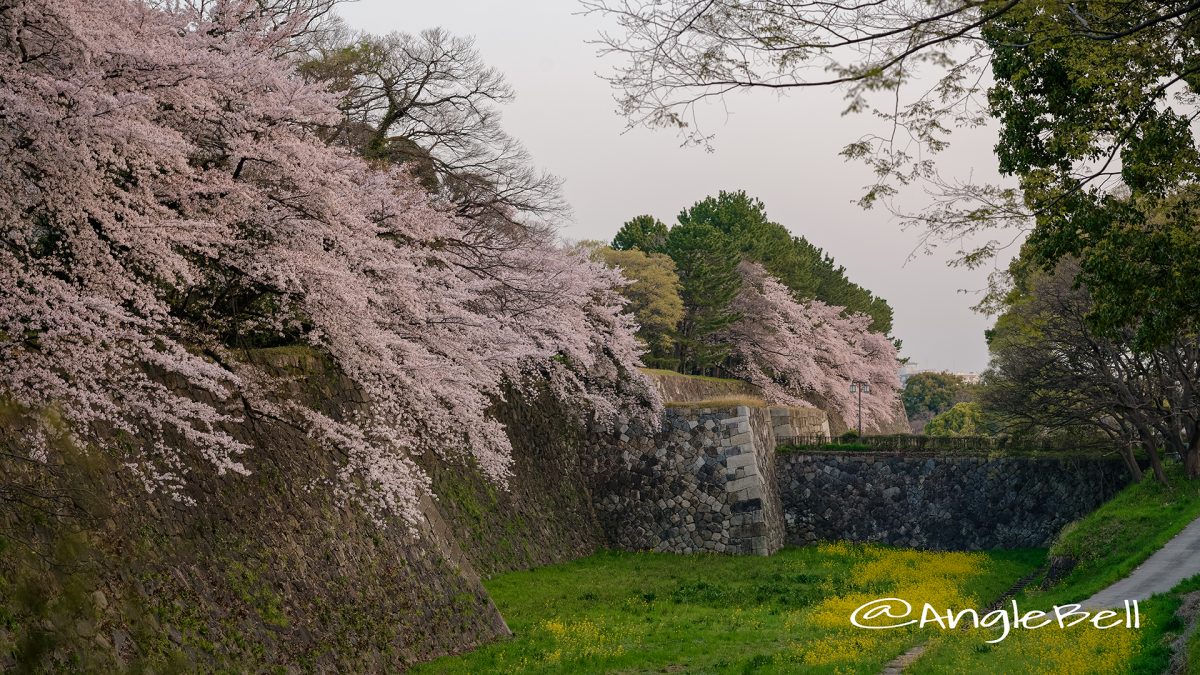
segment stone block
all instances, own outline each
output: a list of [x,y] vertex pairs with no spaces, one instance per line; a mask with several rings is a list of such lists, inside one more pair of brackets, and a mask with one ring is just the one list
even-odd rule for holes
[[734,469],[751,465],[756,465],[756,456],[752,453],[743,453],[739,454],[726,456],[726,466],[730,469]]
[[753,440],[752,434],[747,431],[746,431],[732,435],[728,440],[730,445],[738,446],[751,444]]
[[726,483],[725,488],[726,492],[737,492],[745,489],[753,485],[757,485],[761,484],[761,479],[757,476],[749,476]]

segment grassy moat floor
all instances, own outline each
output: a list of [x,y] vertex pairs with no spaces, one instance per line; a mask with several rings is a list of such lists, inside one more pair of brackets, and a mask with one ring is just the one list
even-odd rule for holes
[[924,552],[840,543],[785,550],[771,557],[750,557],[606,552],[570,563],[498,576],[485,584],[516,637],[461,656],[441,659],[416,670],[422,673],[647,673],[651,672],[726,673],[876,673],[893,658],[928,637],[913,629],[872,631],[855,628],[847,621],[851,612],[865,601],[893,595],[956,608],[983,607],[1041,564],[1043,551],[1013,551],[989,553]]
[[[485,583],[515,636],[467,654],[441,659],[417,668],[418,673],[824,673],[873,675],[916,644],[925,644],[925,652],[905,673],[1159,674],[1168,668],[1172,643],[1187,627],[1175,614],[1184,593],[1200,591],[1200,576],[1184,582],[1172,592],[1141,602],[1141,629],[1094,629],[1088,623],[1069,629],[1013,630],[1002,643],[986,643],[1001,634],[999,628],[942,631],[934,627],[869,630],[853,627],[849,616],[859,605],[878,598],[899,597],[913,604],[915,614],[925,602],[941,610],[984,609],[1018,581],[1043,566],[1047,551],[928,552],[841,543],[786,549],[771,557],[754,557],[605,552],[570,563],[502,575]],[[1130,486],[1095,512],[1066,528],[1048,554],[1070,557],[1079,564],[1044,590],[1039,579],[1016,597],[1022,613],[1080,601],[1125,575],[1200,514],[1200,481],[1186,481],[1179,466],[1171,465],[1169,488],[1149,479]],[[1186,648],[1195,674],[1200,671],[1200,632],[1192,632]]]

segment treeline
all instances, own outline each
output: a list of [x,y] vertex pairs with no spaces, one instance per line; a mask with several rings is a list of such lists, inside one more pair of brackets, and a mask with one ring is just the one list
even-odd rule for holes
[[870,317],[870,332],[889,334],[892,327],[892,309],[885,300],[849,280],[845,269],[821,249],[769,218],[763,202],[742,192],[721,192],[715,197],[710,196],[681,211],[672,227],[649,215],[640,215],[623,224],[609,246],[595,253],[611,265],[621,267],[634,283],[626,292],[641,326],[640,335],[648,347],[647,364],[686,373],[719,374],[730,372],[730,346],[715,338],[739,318],[732,305],[742,282],[736,267],[744,261],[760,264],[770,276],[782,283],[797,301],[817,300],[843,309],[846,315],[862,314]]
[[1119,447],[1134,475],[1140,477],[1139,455],[1145,458],[1158,481],[1167,482],[1162,460],[1167,457],[1182,459],[1188,478],[1200,477],[1200,344],[1195,333],[1185,329],[1163,333],[1153,345],[1142,344],[1138,329],[1130,325],[1115,329],[1099,326],[1094,318],[1097,307],[1093,289],[1081,279],[1080,261],[1066,257],[1051,269],[1039,266],[1024,254],[1010,266],[1015,285],[1003,300],[1004,310],[988,335],[991,361],[982,383],[980,403],[995,425],[1005,431],[1050,437],[1059,436],[1097,439]]
[[1027,245],[1008,268],[1013,287],[996,301],[997,321],[986,333],[991,360],[978,385],[970,386],[948,373],[922,373],[909,378],[902,396],[912,422],[928,420],[922,427],[926,435],[990,435],[1016,437],[1028,447],[1092,446],[1118,449],[1136,478],[1147,464],[1157,480],[1166,483],[1165,459],[1182,460],[1187,477],[1200,477],[1200,344],[1194,332],[1184,329],[1163,334],[1157,342],[1146,345],[1134,325],[1113,329],[1097,324],[1094,290],[1082,277],[1078,258],[1066,257],[1049,269],[1037,263]]
[[962,377],[954,373],[926,371],[913,374],[905,382],[901,398],[913,433],[941,436],[964,436],[987,435],[996,431],[986,421],[977,401],[979,386],[967,383]]
[[[1058,2],[958,3],[780,3],[778,12],[735,0],[639,3],[635,13],[623,2],[588,0],[588,9],[614,19],[620,28],[600,36],[605,52],[621,58],[609,77],[630,123],[675,128],[690,142],[708,144],[712,136],[692,123],[694,107],[736,90],[840,87],[846,94],[849,112],[868,112],[907,137],[899,144],[893,133],[855,135],[841,156],[866,163],[876,175],[859,204],[896,206],[901,190],[920,184],[929,199],[914,212],[900,213],[903,220],[922,229],[926,246],[954,244],[958,263],[978,268],[1005,250],[1001,228],[1028,236],[1010,275],[996,274],[983,305],[1001,315],[989,337],[992,360],[978,404],[1002,432],[1101,438],[1121,447],[1136,476],[1135,448],[1140,448],[1161,481],[1163,455],[1182,457],[1189,477],[1200,477],[1200,144],[1194,122],[1200,112],[1192,55],[1197,15],[1195,3]],[[1003,182],[985,182],[944,172],[935,157],[949,146],[952,129],[979,126],[991,118],[999,130],[993,156]],[[929,85],[915,87],[913,59],[933,67],[919,77]],[[834,36],[825,49],[813,51],[812,35]],[[871,106],[871,93],[889,92],[886,106]],[[738,73],[736,88],[728,86],[730,72]]]

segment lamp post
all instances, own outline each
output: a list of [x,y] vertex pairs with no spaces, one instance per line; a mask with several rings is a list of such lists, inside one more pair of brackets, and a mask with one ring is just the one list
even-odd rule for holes
[[860,438],[862,437],[862,424],[861,409],[862,393],[870,393],[870,386],[868,382],[862,381],[853,381],[850,386],[850,393],[857,393],[857,431]]

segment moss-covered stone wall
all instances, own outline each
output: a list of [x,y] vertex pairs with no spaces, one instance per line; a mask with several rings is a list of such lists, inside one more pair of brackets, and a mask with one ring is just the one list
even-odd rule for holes
[[[928,498],[933,472],[854,457],[775,455],[778,438],[816,433],[829,426],[823,413],[747,406],[721,410],[685,406],[668,412],[659,429],[624,427],[615,434],[589,430],[546,391],[511,391],[492,411],[506,427],[514,454],[513,478],[505,489],[487,482],[471,464],[431,454],[417,459],[432,478],[436,498],[425,500],[418,533],[399,522],[381,525],[335,495],[325,478],[335,473],[341,459],[310,440],[294,420],[250,416],[228,430],[255,449],[243,458],[252,474],[217,476],[203,460],[191,463],[186,491],[194,506],[148,492],[115,451],[75,446],[55,410],[28,410],[0,399],[0,671],[165,672],[398,672],[415,663],[510,635],[479,579],[498,573],[571,560],[603,547],[769,553],[785,541],[798,544],[825,538],[858,538],[912,546],[984,547],[979,538],[934,541],[900,522],[918,517],[898,507],[935,508],[938,536],[948,532],[939,518],[962,521],[965,507]],[[1063,500],[1074,483],[981,460],[940,479],[939,496],[962,494],[963,505],[982,483],[995,484],[996,499],[1039,502],[1016,513],[1039,515],[1037,529],[1015,521],[996,545],[1035,545],[1063,519],[1102,501],[1121,480],[1107,469],[1082,482],[1090,498]],[[279,400],[299,400],[336,418],[363,403],[363,394],[319,355],[307,349],[281,348],[250,352],[244,357],[271,377]],[[47,462],[30,457],[27,439],[37,432],[58,438]],[[871,518],[842,522],[833,517],[856,498]]]
[[595,518],[590,487],[596,445],[593,435],[587,434],[574,411],[564,409],[545,389],[533,395],[509,391],[504,402],[497,404],[493,412],[506,427],[513,450],[513,478],[505,490],[485,480],[475,468],[426,455],[420,464],[433,476],[434,492],[439,495],[438,508],[472,565],[485,578],[498,573],[571,560],[593,553],[605,544],[604,534]]
[[[56,433],[67,430],[53,410],[29,410],[7,403],[0,407],[0,671],[169,672],[396,672],[415,662],[503,637],[509,633],[434,502],[425,504],[426,522],[415,536],[400,522],[381,527],[355,507],[343,503],[319,479],[332,474],[337,460],[285,420],[251,418],[231,430],[256,449],[245,457],[251,476],[215,475],[198,461],[191,468],[187,493],[197,504],[188,507],[160,494],[149,494],[111,452],[99,452],[59,439],[47,463],[30,460],[26,439],[40,428]],[[280,378],[280,396],[302,396],[315,405],[337,406],[362,398],[317,356],[303,350],[271,350],[250,355]]]

